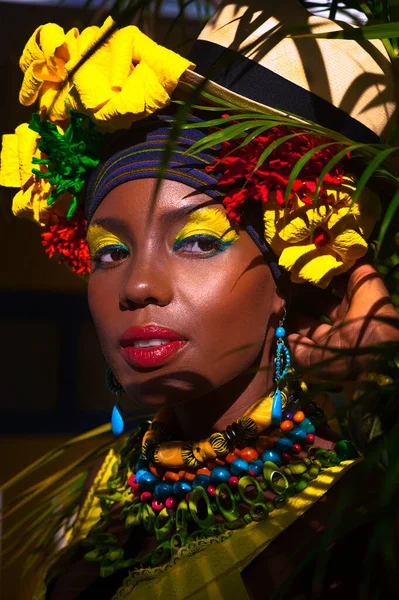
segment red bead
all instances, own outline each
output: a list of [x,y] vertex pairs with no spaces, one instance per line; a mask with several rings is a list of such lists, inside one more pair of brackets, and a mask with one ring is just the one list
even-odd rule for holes
[[178,504],[177,499],[171,496],[166,499],[165,502],[166,507],[169,509],[175,510],[177,508]]
[[140,497],[141,502],[145,503],[149,503],[152,501],[153,497],[150,491],[143,491]]
[[228,464],[230,464],[235,460],[237,459],[237,455],[233,452],[229,452],[225,458],[225,462]]
[[135,482],[135,475],[133,474],[131,474],[128,479],[128,484],[132,486]]
[[311,444],[314,443],[315,439],[315,435],[310,433],[306,435],[306,438],[307,442]]
[[253,476],[251,477],[256,477],[257,475],[256,471],[255,471],[251,469],[248,470],[248,475]]
[[282,422],[281,421],[280,428],[282,432],[284,432],[291,431],[294,427],[294,423],[290,420],[286,420]]
[[153,510],[158,512],[162,510],[164,507],[163,503],[156,499],[153,499],[151,505],[153,509]]
[[296,423],[300,423],[304,420],[305,416],[304,412],[302,411],[297,411],[294,415],[293,417],[293,421]]
[[289,463],[291,460],[291,455],[287,453],[282,453],[281,455],[281,459],[282,459],[284,463]]
[[192,492],[189,492],[187,493],[185,498],[188,503],[190,498],[191,493]]
[[131,486],[133,492],[136,493],[139,491],[139,484],[137,483],[132,483]]
[[292,449],[293,453],[298,454],[301,452],[301,446],[298,444],[293,444]]
[[215,496],[216,492],[216,487],[214,485],[210,485],[207,487],[207,491],[210,496]]
[[229,484],[231,488],[235,490],[238,489],[238,485],[239,481],[237,476],[231,476],[228,481]]
[[242,459],[248,461],[246,462],[251,462],[259,458],[259,454],[254,448],[250,447],[245,447],[245,448],[241,450],[241,457]]

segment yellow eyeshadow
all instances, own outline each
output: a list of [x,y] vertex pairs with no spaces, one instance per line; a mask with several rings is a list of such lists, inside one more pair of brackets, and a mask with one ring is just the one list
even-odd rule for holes
[[190,214],[188,221],[177,235],[175,240],[175,244],[186,238],[197,235],[210,235],[230,244],[238,240],[239,236],[234,230],[225,214],[218,208],[205,207]]
[[90,255],[92,257],[102,248],[110,245],[121,244],[125,245],[119,238],[101,226],[99,225],[94,225],[89,227],[86,237],[89,249]]

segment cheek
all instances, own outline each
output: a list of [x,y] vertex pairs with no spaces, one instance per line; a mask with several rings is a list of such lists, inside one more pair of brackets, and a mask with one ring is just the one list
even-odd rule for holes
[[112,326],[115,321],[115,317],[118,313],[119,309],[119,299],[117,283],[108,280],[113,278],[108,277],[106,285],[97,274],[89,279],[88,288],[88,302],[90,310],[96,329],[99,340],[106,359],[110,362],[109,358],[111,342],[113,338],[113,330]]
[[198,324],[196,338],[201,344],[203,356],[210,357],[220,366],[228,370],[246,367],[254,361],[262,349],[267,331],[269,318],[274,308],[275,286],[268,267],[261,256],[256,256],[251,260],[237,260],[237,256],[232,256],[225,260],[215,261],[213,265],[209,261],[208,266],[198,266],[196,276],[191,278],[183,287],[184,303],[190,307],[190,320],[196,319]]

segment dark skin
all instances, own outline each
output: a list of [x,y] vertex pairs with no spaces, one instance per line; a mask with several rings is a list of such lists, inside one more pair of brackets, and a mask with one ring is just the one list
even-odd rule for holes
[[[193,194],[193,189],[178,182],[164,180],[154,211],[150,207],[156,180],[144,179],[126,183],[114,189],[101,204],[93,217],[92,225],[100,223],[121,239],[130,251],[104,267],[94,267],[89,282],[89,302],[104,354],[108,363],[132,401],[147,405],[152,411],[166,404],[174,407],[186,439],[209,435],[212,429],[222,429],[240,415],[272,385],[271,354],[275,328],[286,302],[277,292],[271,273],[260,252],[245,231],[239,231],[240,239],[226,250],[213,256],[197,247],[178,252],[172,249],[175,237],[188,220],[188,209],[219,206],[205,194]],[[294,313],[297,306],[294,302],[289,313],[291,333],[288,337],[294,362],[302,368],[312,367],[312,376],[349,378],[361,368],[368,357],[344,358],[318,368],[316,364],[335,355],[329,348],[362,348],[375,343],[398,340],[398,330],[387,324],[376,321],[372,317],[397,318],[396,313],[383,282],[373,267],[363,264],[352,269],[342,301],[324,295],[322,300],[323,311],[332,321],[332,325],[321,324],[316,318]],[[153,323],[179,331],[188,341],[187,346],[162,368],[141,370],[132,368],[124,359],[120,346],[120,336],[130,325],[141,326]],[[306,298],[306,304],[312,306],[312,298]],[[318,301],[316,289],[313,297]]]
[[[192,250],[179,253],[172,248],[175,237],[188,220],[187,214],[171,215],[171,211],[187,207],[215,206],[214,201],[204,195],[191,195],[192,189],[179,183],[164,180],[154,211],[149,210],[155,181],[147,179],[123,184],[111,192],[96,211],[92,223],[101,222],[128,247],[127,253],[115,254],[110,268],[94,268],[89,281],[89,302],[105,357],[127,393],[122,404],[132,409],[137,402],[153,411],[166,404],[173,407],[185,439],[193,439],[209,435],[212,430],[222,430],[272,386],[272,353],[275,329],[286,302],[278,293],[269,269],[258,249],[244,231],[238,231],[241,238],[226,250],[213,256]],[[374,269],[368,265],[359,265],[350,274],[343,300],[338,302],[323,296],[323,312],[332,319],[333,325],[322,325],[312,316],[296,315],[292,304],[289,326],[292,332],[288,337],[294,362],[305,368],[333,355],[330,349],[335,347],[350,348],[398,340],[396,328],[372,320],[372,316],[397,317],[384,285]],[[340,481],[327,494],[271,544],[243,573],[243,580],[251,599],[264,600],[283,583],[304,555],[311,550],[339,502],[342,485]],[[168,364],[152,369],[135,369],[128,364],[121,353],[120,336],[130,325],[140,326],[153,323],[179,331],[189,342]],[[48,596],[53,600],[68,600],[90,597],[93,589],[98,599],[111,597],[121,582],[101,581],[97,587],[98,569],[75,553],[64,574],[56,580]],[[364,366],[364,359],[345,358],[313,371],[319,377],[350,377]],[[299,600],[308,600],[306,586],[312,579],[301,577],[294,597]],[[344,597],[342,588],[330,587],[331,599]],[[116,529],[121,544],[126,542],[126,531]],[[309,297],[306,304],[310,314],[315,314]],[[317,309],[318,294],[315,290],[313,298]]]
[[[269,269],[247,232],[239,231],[240,239],[226,250],[213,256],[205,251],[175,251],[172,246],[176,236],[188,220],[186,207],[219,206],[203,194],[186,197],[194,190],[177,182],[165,181],[151,217],[149,212],[155,180],[145,179],[123,184],[111,192],[96,211],[91,224],[104,224],[129,247],[129,254],[112,263],[110,268],[95,267],[89,281],[89,302],[104,354],[108,363],[131,399],[154,410],[165,404],[174,405],[186,437],[206,435],[214,428],[223,428],[236,418],[271,386],[270,353],[273,331],[270,323],[276,324],[284,302],[278,295]],[[180,333],[189,342],[168,364],[156,369],[134,369],[125,361],[120,348],[120,336],[130,326],[142,326],[153,323],[164,326]],[[122,218],[122,222],[115,226],[110,220]],[[183,213],[176,216],[172,212],[183,208]]]

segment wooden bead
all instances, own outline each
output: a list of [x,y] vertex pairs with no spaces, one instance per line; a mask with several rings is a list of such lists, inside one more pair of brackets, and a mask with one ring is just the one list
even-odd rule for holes
[[302,411],[297,411],[294,415],[293,417],[293,421],[296,423],[300,423],[304,420],[305,416],[304,412]]
[[294,423],[290,420],[286,420],[282,422],[280,426],[281,431],[284,432],[291,431],[294,427]]
[[186,479],[188,481],[193,481],[195,478],[196,474],[192,472],[188,471],[185,471],[184,475],[184,479]]
[[249,463],[253,461],[254,460],[258,459],[259,455],[259,453],[254,448],[250,447],[246,447],[241,450],[241,458]]
[[274,443],[269,437],[264,436],[260,436],[256,442],[256,450],[261,454],[265,450],[273,447]]
[[164,480],[172,482],[179,481],[179,474],[175,472],[171,471],[166,471],[164,475]]
[[209,476],[211,475],[211,471],[207,468],[206,467],[202,467],[202,468],[197,469],[197,475],[205,475]]
[[229,452],[225,458],[225,462],[228,464],[230,464],[235,460],[237,459],[237,455],[233,452]]

